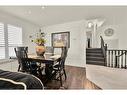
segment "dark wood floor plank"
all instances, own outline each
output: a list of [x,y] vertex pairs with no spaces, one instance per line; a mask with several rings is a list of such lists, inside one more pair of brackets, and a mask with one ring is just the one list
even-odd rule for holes
[[[99,87],[90,81],[86,78],[86,69],[82,67],[68,66],[66,66],[67,79],[65,82],[63,78],[63,85],[64,89],[101,89]],[[60,82],[55,80],[52,81],[48,83],[46,88],[49,89],[60,89]]]

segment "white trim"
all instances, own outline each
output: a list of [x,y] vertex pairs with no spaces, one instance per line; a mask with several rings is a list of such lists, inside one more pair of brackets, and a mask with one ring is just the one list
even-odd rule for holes
[[0,78],[0,80],[2,80],[10,82],[14,84],[19,84],[23,86],[24,86],[24,90],[26,90],[27,87],[25,83],[21,82],[17,82],[10,79],[4,78]]

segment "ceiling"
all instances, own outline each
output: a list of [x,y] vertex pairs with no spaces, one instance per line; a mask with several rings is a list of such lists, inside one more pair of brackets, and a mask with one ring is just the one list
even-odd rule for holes
[[0,6],[0,11],[3,11],[12,15],[30,22],[36,24],[40,26],[44,26],[56,24],[68,22],[73,21],[85,19],[89,19],[102,18],[106,19],[106,21],[110,22],[112,24],[116,23],[114,24],[120,23],[127,20],[124,19],[127,19],[127,6],[44,6],[46,7],[38,6]]

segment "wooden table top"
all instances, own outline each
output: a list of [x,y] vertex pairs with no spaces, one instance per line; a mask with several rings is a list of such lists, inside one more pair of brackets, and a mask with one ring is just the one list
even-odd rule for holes
[[61,57],[61,55],[57,54],[45,53],[44,56],[38,56],[35,54],[28,54],[28,58],[33,58],[31,59],[43,61],[47,63],[48,62],[53,62],[58,61]]

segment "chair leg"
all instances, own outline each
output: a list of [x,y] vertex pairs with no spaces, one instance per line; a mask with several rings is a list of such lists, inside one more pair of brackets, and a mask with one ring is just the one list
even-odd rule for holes
[[62,78],[61,71],[59,71],[60,81],[61,88],[63,86],[62,82]]
[[20,64],[18,67],[18,73],[20,70]]
[[67,78],[67,76],[64,68],[63,70],[65,77],[65,81]]

